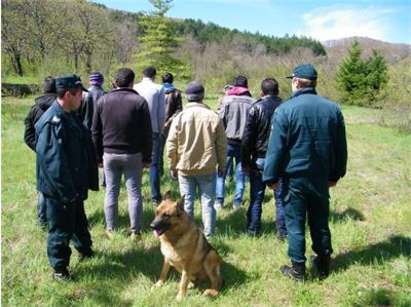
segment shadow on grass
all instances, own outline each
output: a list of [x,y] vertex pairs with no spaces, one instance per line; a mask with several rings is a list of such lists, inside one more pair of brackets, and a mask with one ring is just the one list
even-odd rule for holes
[[359,211],[353,208],[350,207],[341,212],[330,211],[330,221],[332,222],[336,222],[343,221],[347,219],[350,219],[358,221],[365,221],[365,216]]
[[362,306],[405,306],[411,306],[411,298],[407,297],[401,298],[395,291],[387,289],[381,288],[373,289],[366,291],[366,293],[362,295],[362,297],[353,302],[352,305],[357,307]]
[[392,236],[387,240],[344,253],[337,255],[333,262],[334,271],[339,271],[346,270],[350,266],[354,264],[368,265],[377,262],[384,262],[394,258],[398,258],[400,256],[411,257],[411,238],[397,235],[398,236]]

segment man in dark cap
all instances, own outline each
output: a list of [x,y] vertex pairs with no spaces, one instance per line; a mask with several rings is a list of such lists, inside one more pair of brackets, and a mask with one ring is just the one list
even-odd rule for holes
[[48,234],[47,251],[50,264],[54,270],[54,279],[63,280],[71,279],[68,269],[71,251],[68,243],[72,240],[82,259],[93,256],[91,237],[88,228],[88,223],[84,209],[84,201],[88,195],[88,189],[98,190],[98,181],[97,166],[91,141],[88,132],[80,120],[76,112],[81,103],[83,86],[79,77],[75,75],[69,75],[56,78],[56,87],[57,99],[43,115],[35,125],[36,130],[37,176],[37,188],[44,196],[47,209],[47,217],[49,230]]
[[79,109],[79,113],[82,120],[85,126],[90,130],[92,125],[93,115],[97,107],[97,103],[100,97],[105,94],[104,89],[102,88],[104,81],[104,76],[99,72],[94,72],[90,74],[89,79],[90,86],[87,93],[83,93],[83,97],[81,105]]
[[211,110],[208,106],[202,103],[204,96],[204,86],[199,82],[194,81],[188,84],[186,91],[188,102],[182,112],[179,113],[172,122],[167,141],[167,155],[169,159],[171,172],[173,177],[178,176],[180,189],[180,193],[184,198],[184,207],[186,212],[192,217],[194,217],[194,204],[197,188],[199,188],[201,195],[202,217],[205,237],[209,237],[213,235],[215,229],[216,215],[214,207],[216,170],[221,174],[224,170],[225,162],[226,140],[223,125],[217,114]]
[[320,279],[328,276],[330,267],[330,257],[332,253],[331,235],[328,223],[329,213],[329,188],[335,186],[338,180],[346,174],[347,148],[344,119],[340,109],[336,103],[317,95],[316,90],[317,71],[310,63],[296,66],[291,77],[293,94],[292,98],[282,104],[274,113],[272,121],[272,131],[265,160],[263,179],[269,187],[276,189],[280,176],[283,181],[283,197],[289,246],[288,254],[291,259],[291,266],[282,266],[280,270],[286,276],[302,282],[305,277],[305,225],[307,216],[311,236],[313,243],[312,247],[317,256],[314,258],[313,265]]
[[226,168],[222,175],[217,177],[216,196],[216,202],[215,207],[217,211],[224,206],[225,192],[225,180],[228,172],[234,163],[236,164],[235,171],[235,192],[233,206],[234,210],[240,208],[242,203],[245,186],[245,175],[242,169],[240,160],[241,142],[246,122],[248,111],[254,101],[248,89],[248,81],[245,76],[239,75],[234,79],[233,86],[227,90],[227,95],[223,97],[219,111],[219,115],[223,122],[227,139]]
[[[34,104],[31,108],[27,116],[24,121],[25,127],[24,140],[28,147],[35,152],[36,143],[35,134],[35,125],[42,115],[43,115],[56,99],[56,92],[55,79],[50,76],[44,80],[43,91],[43,95],[36,98]],[[44,229],[48,228],[47,227],[46,205],[42,193],[38,191],[37,210],[37,214],[39,225]]]

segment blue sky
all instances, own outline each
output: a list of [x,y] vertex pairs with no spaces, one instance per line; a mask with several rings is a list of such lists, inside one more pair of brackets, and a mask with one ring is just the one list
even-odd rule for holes
[[[174,0],[173,5],[167,15],[173,17],[200,19],[205,22],[209,21],[225,27],[278,36],[283,36],[287,33],[292,34],[309,36],[322,41],[332,39],[354,36],[366,36],[372,38],[391,42],[411,44],[411,0],[393,0],[389,1],[375,0],[339,1],[319,0],[204,0]],[[109,7],[133,12],[142,11],[148,12],[153,9],[148,0],[93,0]]]

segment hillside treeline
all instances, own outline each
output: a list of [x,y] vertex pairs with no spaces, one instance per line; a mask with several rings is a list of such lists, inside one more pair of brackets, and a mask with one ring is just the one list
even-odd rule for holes
[[[131,13],[108,9],[105,6],[91,3],[84,0],[3,0],[2,4],[2,61],[4,74],[15,74],[19,76],[52,74],[70,71],[81,73],[87,73],[97,69],[107,74],[118,66],[134,64],[139,50],[140,37],[144,34],[144,29],[138,26],[140,19],[145,16],[141,13]],[[308,38],[288,37],[279,38],[224,28],[214,24],[193,20],[170,19],[175,34],[179,39],[180,44],[175,50],[176,56],[189,63],[194,76],[209,77],[201,59],[205,56],[229,62],[226,68],[241,69],[248,62],[250,57],[270,55],[283,56],[291,53],[297,49],[305,49],[314,55],[325,55],[325,51],[320,42]],[[216,54],[221,49],[228,49],[224,57]],[[244,63],[237,63],[236,58],[244,56]],[[217,74],[223,73],[220,68]]]

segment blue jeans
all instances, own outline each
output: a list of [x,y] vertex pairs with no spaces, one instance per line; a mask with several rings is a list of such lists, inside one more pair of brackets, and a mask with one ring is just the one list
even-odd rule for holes
[[113,230],[115,227],[118,214],[118,198],[120,190],[121,178],[122,174],[124,174],[128,195],[128,207],[131,231],[138,232],[141,230],[141,224],[143,208],[143,201],[141,191],[142,171],[143,167],[142,162],[142,157],[141,153],[133,154],[112,154],[104,153],[103,161],[104,165],[104,170],[106,178],[106,185],[105,206],[104,208],[106,224],[107,229]]
[[[252,233],[259,233],[261,230],[261,223],[262,205],[264,200],[265,192],[265,184],[262,180],[262,173],[264,169],[265,158],[257,158],[256,163],[257,169],[252,170],[250,173],[250,205],[247,212],[247,230]],[[282,199],[282,181],[280,178],[279,184],[277,188],[274,193],[275,198],[276,212],[276,223],[277,231],[279,235],[286,235],[287,231],[285,223],[285,216],[283,204]]]
[[224,203],[225,193],[225,180],[229,169],[232,168],[234,161],[236,165],[235,172],[235,187],[234,204],[241,205],[243,198],[244,191],[245,187],[245,175],[243,171],[241,166],[240,157],[241,145],[227,144],[226,161],[226,167],[223,176],[217,176],[216,187],[216,198],[218,202]]
[[161,201],[162,197],[161,198],[160,185],[160,180],[161,174],[160,174],[162,155],[162,144],[161,137],[159,133],[152,133],[152,162],[150,166],[150,177],[151,197],[152,201],[157,202]]
[[184,209],[190,217],[194,218],[194,204],[197,188],[199,189],[201,196],[202,216],[202,220],[206,237],[209,237],[215,232],[216,212],[214,208],[215,191],[216,183],[216,176],[214,172],[213,174],[207,175],[186,176],[178,175],[179,181],[180,194],[185,197]]

